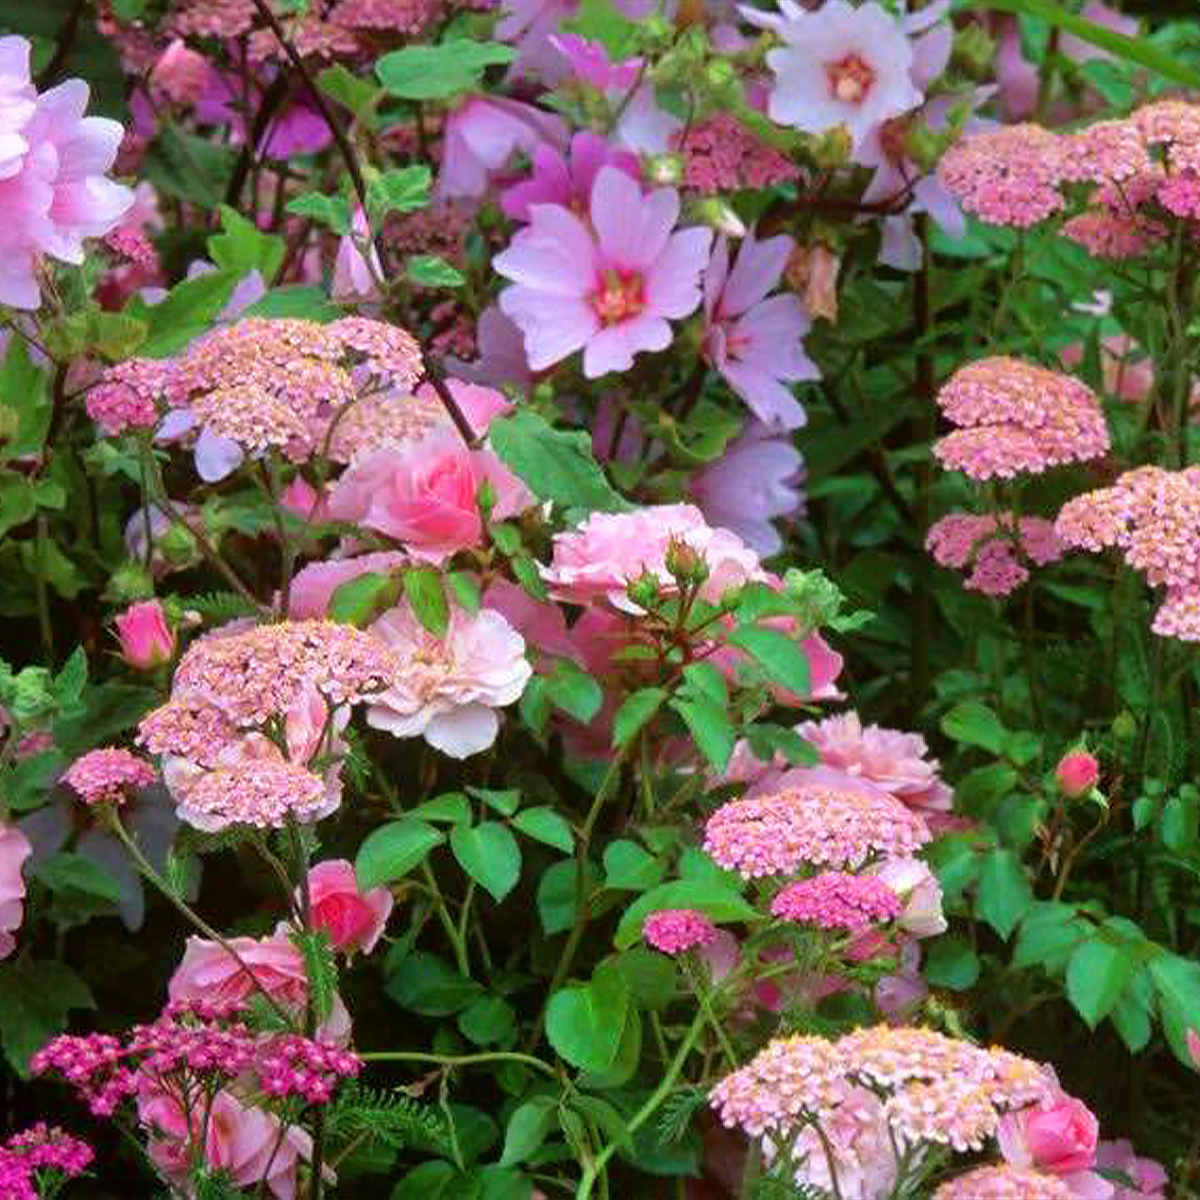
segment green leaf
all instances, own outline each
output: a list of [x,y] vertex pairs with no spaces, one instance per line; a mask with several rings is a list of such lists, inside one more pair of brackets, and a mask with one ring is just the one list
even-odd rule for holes
[[953,708],[942,718],[941,727],[944,733],[956,742],[977,746],[997,754],[1001,754],[1006,735],[1006,731],[996,714],[984,704],[974,701],[964,701]]
[[459,792],[451,792],[436,797],[412,810],[410,815],[428,821],[455,823],[471,821],[471,806],[466,796]]
[[483,997],[483,990],[480,985],[460,974],[438,956],[418,951],[404,958],[395,974],[389,977],[385,986],[386,993],[401,1006],[422,1015],[434,1017],[452,1015],[465,1009]]
[[329,619],[361,628],[369,624],[383,612],[395,604],[402,586],[399,575],[367,572],[337,586],[331,596],[328,611]]
[[515,1025],[515,1013],[511,1005],[499,997],[491,996],[482,998],[460,1013],[457,1022],[459,1030],[474,1044],[483,1045],[498,1043],[507,1037]]
[[466,40],[452,40],[437,46],[411,46],[385,55],[376,62],[375,71],[384,88],[395,97],[412,100],[443,99],[478,88],[486,67],[511,63],[517,54],[512,48],[498,43]]
[[1011,959],[1012,966],[1019,968],[1041,965],[1051,971],[1063,970],[1071,954],[1087,936],[1091,927],[1081,919],[1073,906],[1054,903],[1035,903],[1024,918]]
[[1149,1042],[1153,1032],[1151,1018],[1154,999],[1150,977],[1146,969],[1137,969],[1131,978],[1129,984],[1119,997],[1108,1017],[1131,1053],[1140,1053]]
[[444,636],[449,626],[450,612],[439,572],[431,567],[407,568],[403,573],[403,586],[404,594],[414,614],[423,626],[438,637]]
[[563,22],[563,28],[578,35],[601,43],[613,60],[625,59],[637,49],[637,24],[628,18],[609,0],[581,0],[575,16],[571,20]]
[[429,204],[432,175],[428,166],[416,165],[387,171],[373,177],[367,188],[368,213],[373,223],[393,212],[408,213],[419,209]]
[[47,960],[38,963],[23,957],[14,961],[0,963],[0,1036],[8,1062],[22,1078],[28,1078],[28,1059],[48,1041],[66,1027],[69,1012],[74,1009],[95,1007],[95,1002],[85,981],[63,963]]
[[573,833],[568,822],[549,806],[539,806],[519,812],[513,820],[513,826],[527,836],[561,850],[565,853],[571,853],[574,845]]
[[683,671],[686,691],[691,694],[702,696],[723,707],[728,704],[728,688],[724,676],[710,663],[706,662],[690,663]]
[[[578,905],[577,876],[577,863],[573,860],[564,860],[554,864],[543,873],[538,884],[536,903],[544,932],[548,935],[564,932],[573,926]],[[591,888],[594,883],[594,871],[589,867],[586,876],[586,887]]]
[[1032,904],[1032,893],[1026,872],[1018,857],[1009,849],[994,849],[982,859],[976,901],[976,912],[1006,940]]
[[745,727],[743,731],[753,753],[762,761],[772,762],[776,754],[781,754],[792,766],[815,766],[819,761],[819,756],[815,748],[793,729],[773,724],[755,723]]
[[466,790],[472,796],[482,801],[491,808],[507,817],[511,817],[520,807],[522,796],[520,789],[494,789],[482,788],[468,785]]
[[342,310],[330,301],[322,289],[315,285],[288,285],[268,290],[263,297],[243,310],[242,317],[298,318],[323,323],[328,323],[343,316]]
[[810,670],[808,657],[799,643],[791,637],[778,631],[751,626],[741,626],[727,635],[726,641],[743,650],[755,660],[772,681],[804,697],[808,694],[810,686]]
[[630,506],[611,486],[592,454],[590,436],[585,432],[556,430],[537,414],[527,409],[520,409],[511,415],[493,420],[489,428],[490,442],[497,455],[526,483],[538,498],[585,511],[626,511]]
[[1100,937],[1095,937],[1079,945],[1070,958],[1066,974],[1066,991],[1068,999],[1092,1030],[1108,1015],[1124,990],[1132,974],[1134,964],[1127,947],[1113,944]]
[[735,732],[727,710],[703,697],[697,697],[690,700],[675,698],[669,704],[682,717],[699,749],[717,772],[724,772],[735,745]]
[[37,508],[36,500],[32,486],[24,476],[14,472],[0,472],[0,536],[29,520],[35,515]]
[[419,286],[428,287],[457,287],[466,282],[466,277],[455,267],[444,259],[435,255],[422,254],[410,256],[405,263],[405,273],[408,279]]
[[16,414],[16,427],[3,441],[2,450],[4,460],[39,454],[45,441],[52,412],[52,407],[46,371],[34,364],[29,355],[24,337],[14,334],[9,341],[0,370],[0,412],[10,411]]
[[605,887],[616,890],[644,891],[655,886],[661,881],[664,871],[664,865],[647,851],[633,841],[619,840],[609,844],[605,849],[603,859],[606,874]]
[[450,832],[451,849],[462,868],[499,903],[512,891],[519,878],[521,867],[521,851],[515,838],[507,827],[496,822],[485,822],[477,826],[455,825]]
[[525,1174],[496,1164],[489,1164],[478,1169],[476,1177],[481,1187],[479,1200],[532,1200],[534,1193],[532,1182]]
[[554,1123],[557,1106],[556,1100],[548,1096],[538,1096],[520,1105],[510,1117],[506,1127],[504,1145],[500,1160],[500,1166],[512,1166],[526,1161],[540,1148]]
[[1149,971],[1158,999],[1164,1029],[1175,1053],[1184,1064],[1193,1065],[1186,1043],[1187,1030],[1200,1030],[1200,964],[1173,954],[1163,953],[1149,961]]
[[339,63],[325,69],[317,76],[320,89],[351,112],[358,123],[374,129],[375,125],[372,109],[381,93],[374,85],[360,78]]
[[326,931],[322,930],[303,930],[292,933],[291,939],[302,954],[313,1010],[318,1022],[324,1022],[332,1011],[337,993],[338,971],[332,946]]
[[630,743],[660,709],[667,698],[668,693],[665,689],[656,687],[647,687],[634,692],[627,696],[618,707],[614,715],[613,728],[613,742],[616,747],[622,748]]
[[546,1030],[550,1043],[562,1058],[579,1069],[600,1072],[611,1066],[617,1054],[624,1026],[629,998],[627,983],[614,965],[601,965],[587,985],[574,985],[561,989],[551,997],[547,1010]]
[[922,972],[932,985],[959,991],[968,989],[976,983],[980,974],[980,962],[974,951],[964,939],[956,936],[939,937],[932,945],[922,966]]
[[404,817],[372,831],[360,846],[356,861],[356,876],[359,888],[364,890],[392,882],[402,877],[422,862],[433,848],[445,841],[445,836],[426,822],[413,817]]
[[603,704],[603,692],[596,680],[575,664],[566,660],[559,660],[552,675],[545,676],[548,697],[554,706],[566,712],[580,722],[586,724],[594,718]]
[[141,172],[160,192],[195,204],[212,211],[220,204],[233,171],[236,157],[233,150],[209,138],[186,132],[173,125],[162,124],[143,161]]
[[288,202],[285,209],[291,214],[306,217],[329,228],[340,237],[350,235],[352,228],[351,209],[348,201],[343,196],[330,196],[317,192],[300,194]]
[[[449,1189],[461,1180],[459,1174],[451,1164],[440,1160],[433,1160],[422,1164],[405,1175],[392,1191],[390,1200],[466,1200],[466,1194],[461,1191],[455,1193]],[[478,1200],[478,1189],[471,1195],[471,1200]]]
[[256,224],[242,216],[229,206],[221,204],[219,211],[223,232],[210,237],[207,244],[210,258],[219,268],[238,272],[241,276],[257,269],[264,280],[272,280],[284,258],[286,247],[282,237],[262,232]]
[[219,270],[182,281],[173,288],[161,302],[144,309],[144,316],[148,324],[147,338],[141,349],[141,355],[153,358],[166,357],[176,353],[197,337],[206,332],[229,300],[241,276],[237,271]]
[[636,946],[623,953],[615,960],[617,968],[625,979],[631,994],[643,1008],[653,1011],[662,1011],[672,1002],[678,985],[679,971],[675,963],[670,957],[641,946]]
[[692,908],[704,913],[716,923],[725,923],[757,920],[760,914],[737,890],[735,884],[720,878],[675,880],[658,886],[639,897],[623,914],[614,938],[617,949],[627,949],[641,939],[643,922],[650,913],[665,909]]
[[110,873],[88,858],[69,852],[61,852],[51,856],[36,869],[36,877],[53,891],[77,890],[87,895],[115,903],[119,901],[121,894],[119,885]]

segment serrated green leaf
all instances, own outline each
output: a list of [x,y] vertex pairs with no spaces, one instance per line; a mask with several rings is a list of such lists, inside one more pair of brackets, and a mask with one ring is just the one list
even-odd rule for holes
[[352,227],[351,210],[348,201],[340,196],[330,196],[316,192],[300,194],[288,202],[286,209],[291,214],[308,218],[327,227],[340,236],[350,235]]
[[1158,999],[1164,1029],[1175,1053],[1182,1063],[1193,1065],[1187,1042],[1188,1030],[1200,1030],[1200,964],[1170,953],[1164,953],[1151,959],[1148,968]]
[[566,712],[580,722],[586,724],[598,713],[603,703],[603,691],[595,679],[575,664],[561,659],[556,665],[553,674],[545,676],[547,695],[553,705]]
[[1098,936],[1083,942],[1072,954],[1066,971],[1066,991],[1069,1001],[1091,1029],[1095,1029],[1101,1020],[1110,1013],[1131,977],[1134,963],[1127,947],[1111,943]]
[[674,699],[669,704],[683,719],[698,748],[711,765],[719,772],[724,772],[735,745],[735,732],[727,711],[704,697],[696,697],[690,700]]
[[440,573],[431,567],[416,567],[406,569],[403,573],[403,589],[405,597],[418,621],[432,633],[439,637],[444,636],[449,626],[450,612]]
[[1032,893],[1028,877],[1020,861],[1012,851],[1007,849],[994,849],[981,859],[975,912],[1006,940],[1032,904]]
[[609,844],[605,849],[603,859],[606,874],[605,887],[618,890],[644,891],[657,885],[661,880],[665,869],[661,862],[646,850],[634,842],[626,840],[619,840]]
[[922,973],[931,985],[959,991],[969,989],[977,982],[981,969],[978,957],[966,940],[956,936],[943,936],[933,942],[922,964]]
[[241,277],[238,272],[218,270],[182,281],[173,288],[162,301],[144,309],[144,316],[148,327],[146,339],[139,352],[145,357],[158,358],[169,356],[176,353],[197,337],[206,332],[229,300]]
[[211,236],[208,240],[209,257],[219,268],[238,272],[243,275],[257,269],[265,281],[273,279],[286,254],[286,246],[282,237],[264,232],[253,222],[240,215],[228,205],[221,205],[219,210],[222,232]]
[[428,166],[418,165],[386,171],[370,180],[367,193],[369,214],[373,222],[393,212],[407,213],[417,210],[429,204],[432,175]]
[[942,731],[956,742],[977,746],[997,754],[1001,754],[1007,733],[995,712],[983,704],[975,701],[965,701],[952,708],[941,720]]
[[538,1096],[517,1107],[508,1120],[500,1165],[511,1166],[527,1161],[541,1146],[555,1122],[557,1102],[550,1096]]
[[811,685],[810,663],[803,647],[793,638],[779,631],[751,626],[740,626],[726,636],[728,643],[746,652],[763,670],[772,681],[801,696],[807,696]]
[[376,572],[367,572],[339,585],[331,595],[327,616],[334,621],[351,624],[361,628],[367,625],[383,612],[394,605],[400,593],[402,585],[398,574],[384,574]]
[[457,287],[466,282],[466,278],[458,269],[441,257],[434,255],[421,254],[410,256],[405,263],[405,274],[412,282],[425,287]]
[[661,708],[668,695],[666,689],[655,687],[648,687],[632,693],[624,699],[615,712],[613,723],[613,741],[615,746],[621,748],[629,744]]

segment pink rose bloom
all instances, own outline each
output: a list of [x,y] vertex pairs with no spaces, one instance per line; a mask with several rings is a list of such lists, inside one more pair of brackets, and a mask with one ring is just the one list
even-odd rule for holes
[[531,157],[540,145],[565,146],[568,140],[568,129],[562,118],[520,101],[498,96],[472,96],[463,101],[447,118],[444,129],[442,165],[435,191],[440,199],[479,198],[486,194],[494,176],[502,172],[519,152]]
[[326,616],[334,593],[341,585],[368,573],[387,574],[408,562],[407,556],[399,550],[367,554],[351,558],[312,563],[305,566],[293,578],[289,594],[289,617],[294,620],[305,620]]
[[913,62],[913,48],[900,23],[874,0],[857,6],[842,0],[828,0],[818,12],[808,12],[792,0],[780,0],[781,16],[742,10],[754,23],[774,30],[784,45],[767,53],[767,62],[776,76],[767,109],[772,120],[815,135],[844,126],[856,148],[880,124],[916,108],[924,98],[909,78]]
[[1069,1176],[1088,1171],[1095,1165],[1099,1126],[1095,1116],[1082,1101],[1061,1092],[1051,1099],[1002,1117],[997,1136],[1000,1148],[1006,1161],[1016,1166],[1031,1167],[1061,1176]]
[[1153,1160],[1137,1156],[1132,1145],[1127,1139],[1112,1141],[1101,1141],[1097,1146],[1096,1167],[1103,1170],[1119,1172],[1132,1180],[1133,1187],[1116,1184],[1111,1200],[1166,1200],[1165,1192],[1168,1176],[1160,1164]]
[[533,151],[531,177],[508,188],[501,197],[501,209],[513,220],[529,221],[531,204],[554,204],[568,208],[579,214],[586,214],[595,178],[602,167],[609,165],[619,168],[635,180],[641,180],[641,167],[638,158],[627,150],[613,147],[598,135],[589,131],[574,134],[566,157],[555,145],[543,144]]
[[484,533],[477,500],[479,489],[486,479],[491,485],[496,499],[492,512],[497,520],[513,515],[533,503],[529,493],[490,450],[470,450],[454,430],[437,425],[417,441],[373,451],[358,459],[339,479],[329,498],[329,514],[334,519],[357,523],[401,541],[414,559],[439,565],[459,551],[479,545]]
[[393,906],[393,897],[386,887],[376,887],[365,892],[359,891],[353,865],[346,860],[329,860],[316,865],[307,873],[310,899],[310,921],[312,928],[326,932],[334,949],[350,955],[358,950],[367,955],[373,949],[382,933]]
[[501,578],[489,584],[482,597],[482,606],[500,613],[513,628],[525,639],[528,653],[555,656],[582,662],[582,658],[568,629],[562,608],[555,604],[536,600],[523,587]]
[[948,929],[942,906],[943,893],[938,880],[926,863],[916,858],[892,858],[871,869],[869,873],[876,876],[899,897],[903,906],[901,914],[896,920],[897,927],[919,939],[940,935]]
[[1082,749],[1076,749],[1065,754],[1056,767],[1055,774],[1060,791],[1067,799],[1077,799],[1086,795],[1095,787],[1099,779],[1099,765],[1094,755]]
[[105,178],[116,157],[124,131],[119,123],[105,118],[83,116],[90,96],[87,83],[72,79],[39,95],[29,76],[31,45],[24,37],[0,37],[0,209],[6,216],[0,227],[0,303],[23,309],[37,309],[42,299],[36,271],[43,254],[76,266],[84,262],[84,238],[104,236],[117,226],[134,201],[132,191]]
[[819,370],[805,352],[801,339],[811,326],[800,299],[790,291],[766,298],[781,280],[795,242],[784,234],[758,242],[751,231],[744,239],[731,271],[727,238],[719,238],[704,279],[705,342],[703,353],[762,423],[778,431],[802,427],[807,417],[787,384],[819,378]]
[[767,428],[756,421],[750,421],[739,437],[729,444],[721,458],[698,471],[688,484],[691,495],[711,525],[731,530],[763,557],[778,553],[784,543],[772,520],[794,516],[803,506],[803,496],[799,485],[804,473],[803,458],[788,437],[771,437]]
[[226,939],[239,958],[233,958],[221,944],[194,936],[188,938],[184,956],[169,981],[168,994],[172,1001],[208,1000],[217,1003],[245,1002],[259,993],[259,987],[281,1004],[300,1006],[306,1001],[308,984],[302,954],[284,932],[277,932],[265,938],[237,937]]
[[153,66],[150,77],[152,84],[159,88],[175,103],[187,106],[194,105],[208,85],[211,68],[204,56],[188,47],[182,39],[176,38],[166,48]]
[[0,959],[7,957],[15,947],[14,933],[19,929],[23,919],[23,902],[26,892],[25,884],[22,874],[22,867],[33,850],[29,842],[17,828],[0,822]]
[[[513,404],[504,394],[492,386],[486,386],[481,383],[457,378],[446,378],[445,384],[475,436],[480,437],[486,435],[492,420],[511,411]],[[437,395],[431,384],[425,383],[418,388],[415,394],[418,399],[436,401]]]
[[174,654],[176,642],[175,634],[168,624],[162,605],[157,599],[134,604],[115,619],[124,662],[138,670],[151,670],[170,661]]
[[695,506],[678,504],[645,507],[631,512],[615,514],[596,512],[575,529],[554,535],[552,562],[540,570],[553,598],[583,607],[604,600],[618,610],[636,614],[642,611],[627,595],[627,584],[647,571],[657,577],[665,594],[678,589],[666,566],[667,553],[673,542],[685,544],[706,560],[710,574],[700,593],[707,599],[717,599],[725,590],[764,576],[757,555],[731,531],[711,528]]
[[678,193],[666,187],[644,195],[639,184],[618,167],[604,166],[597,173],[590,197],[590,224],[560,204],[531,205],[530,223],[516,234],[509,247],[494,259],[495,270],[514,283],[500,294],[500,308],[522,329],[530,368],[540,371],[583,349],[583,373],[590,379],[630,368],[637,352],[664,350],[673,340],[670,322],[690,315],[700,303],[699,276],[707,260],[713,232],[697,226],[673,232],[681,211]]
[[953,798],[952,790],[939,778],[939,762],[928,757],[928,748],[922,736],[873,725],[863,727],[857,713],[851,712],[827,718],[819,722],[805,722],[796,729],[817,750],[823,765],[869,781],[910,807],[921,810],[949,811]]
[[436,636],[420,624],[406,601],[382,615],[370,629],[397,651],[409,666],[391,688],[373,697],[367,711],[368,724],[402,738],[420,736],[433,747],[454,758],[465,758],[491,747],[500,729],[496,709],[514,703],[521,695],[533,672],[525,655],[525,641],[497,611],[484,608],[472,616],[455,605],[451,607],[449,625],[443,637]]

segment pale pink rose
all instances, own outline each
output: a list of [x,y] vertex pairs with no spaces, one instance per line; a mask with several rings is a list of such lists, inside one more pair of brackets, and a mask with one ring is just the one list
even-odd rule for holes
[[604,600],[617,609],[636,614],[643,610],[627,597],[627,584],[647,572],[657,577],[664,595],[678,590],[665,562],[672,543],[685,544],[705,559],[710,573],[700,593],[705,599],[717,599],[725,590],[764,576],[757,555],[731,531],[709,527],[697,507],[679,504],[647,507],[626,513],[593,513],[577,528],[554,536],[552,563],[541,572],[554,599],[584,606]]
[[289,593],[289,616],[294,620],[320,618],[327,614],[334,593],[341,585],[368,573],[387,574],[408,562],[407,555],[399,551],[386,551],[346,558],[308,564],[294,576]]
[[953,792],[939,777],[939,762],[928,757],[928,748],[922,736],[873,725],[863,726],[857,713],[850,712],[797,726],[797,730],[818,752],[822,764],[873,783],[910,807],[925,810],[948,811],[952,806]]
[[1099,765],[1095,756],[1083,749],[1076,749],[1065,754],[1056,767],[1055,774],[1060,791],[1067,799],[1077,799],[1086,795],[1095,787],[1099,779]]
[[1002,1117],[997,1137],[1004,1159],[1016,1166],[1033,1167],[1057,1175],[1066,1176],[1089,1171],[1095,1165],[1099,1127],[1096,1117],[1082,1101],[1060,1092],[1050,1099]]
[[525,641],[498,612],[484,608],[472,616],[454,604],[446,632],[441,638],[425,629],[405,602],[383,614],[370,629],[398,652],[408,666],[393,686],[373,698],[367,712],[367,723],[401,738],[419,736],[450,757],[465,758],[491,747],[500,729],[496,709],[512,704],[520,697],[533,672],[525,655]]
[[942,909],[942,890],[936,877],[926,863],[916,858],[897,858],[887,860],[869,872],[877,876],[900,898],[904,908],[896,922],[899,928],[918,938],[933,937],[945,932],[949,928]]
[[237,937],[226,939],[236,958],[218,943],[193,936],[188,938],[184,956],[169,981],[168,994],[172,1001],[206,1000],[218,1003],[245,1001],[258,994],[260,988],[281,1004],[302,1006],[307,996],[307,979],[302,955],[285,933],[277,932],[265,938]]
[[24,835],[16,827],[7,825],[0,821],[0,959],[7,957],[15,947],[14,933],[19,929],[23,919],[23,902],[26,892],[25,884],[22,874],[22,867],[32,851],[32,847]]
[[134,604],[115,619],[124,662],[138,670],[152,670],[170,661],[174,654],[176,641],[174,633],[167,622],[163,607],[157,599]]
[[312,928],[326,931],[334,949],[349,954],[356,952],[371,953],[383,931],[393,906],[393,897],[386,887],[376,887],[363,892],[359,890],[353,866],[348,860],[324,861],[311,868],[308,874],[308,885],[310,900],[310,923]]
[[21,36],[0,37],[0,213],[0,303],[22,309],[37,309],[42,299],[36,270],[43,255],[74,265],[84,263],[84,239],[103,236],[115,228],[133,203],[133,191],[104,177],[114,162],[124,132],[120,123],[105,118],[84,116],[90,94],[86,82],[71,79],[39,95],[30,77],[31,42]]
[[484,532],[478,505],[479,488],[487,481],[496,497],[491,516],[501,520],[530,506],[533,497],[489,449],[470,450],[453,430],[439,426],[428,431],[419,441],[371,452],[354,463],[340,478],[329,499],[329,513],[334,519],[355,522],[399,540],[415,559],[440,565],[457,552],[480,544]]
[[1097,1146],[1096,1167],[1103,1170],[1118,1172],[1132,1180],[1132,1186],[1117,1184],[1111,1200],[1166,1200],[1165,1189],[1168,1182],[1168,1176],[1160,1164],[1153,1160],[1137,1156],[1131,1143],[1126,1139],[1112,1141],[1101,1141]]
[[482,606],[499,612],[524,639],[530,654],[549,655],[584,662],[572,630],[568,631],[563,611],[558,605],[536,600],[524,588],[504,579],[495,579],[482,595]]
[[200,97],[208,85],[211,67],[203,55],[189,48],[182,39],[176,38],[167,47],[158,58],[151,71],[151,82],[159,88],[175,103],[188,106],[193,105]]

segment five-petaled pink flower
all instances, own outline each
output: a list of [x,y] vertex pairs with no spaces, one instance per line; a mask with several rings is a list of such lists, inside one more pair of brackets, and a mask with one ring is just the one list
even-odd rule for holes
[[493,260],[497,272],[514,282],[500,294],[500,307],[523,331],[530,368],[543,370],[582,348],[584,374],[590,379],[631,367],[635,353],[665,349],[673,339],[669,321],[689,316],[700,304],[699,276],[707,261],[713,232],[697,226],[675,231],[680,211],[679,193],[667,187],[643,195],[640,185],[617,166],[604,166],[597,172],[590,199],[588,223],[561,204],[531,205],[529,225],[517,233],[509,247]]

